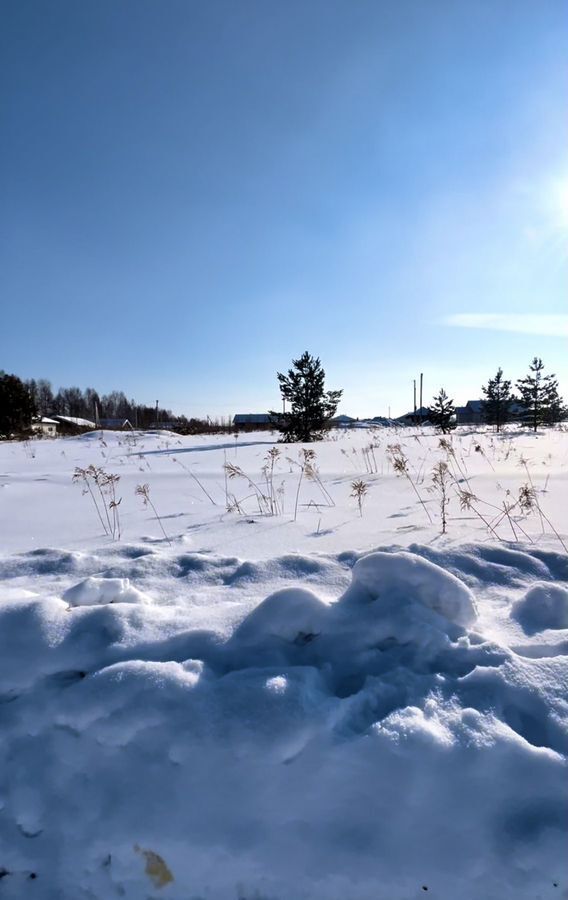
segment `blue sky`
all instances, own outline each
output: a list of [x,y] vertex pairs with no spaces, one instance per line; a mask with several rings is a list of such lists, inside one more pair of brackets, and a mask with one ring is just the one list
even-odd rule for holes
[[59,384],[123,389],[128,395],[190,414],[220,415],[280,406],[275,373],[306,349],[322,357],[330,388],[344,387],[343,411],[356,415],[402,412],[412,404],[412,379],[424,371],[426,400],[442,385],[458,403],[479,395],[479,386],[500,364],[510,378],[522,376],[535,353],[557,372],[568,395],[568,18],[563,0],[300,0],[49,0],[6,0],[0,37],[0,285],[2,297],[0,368]]

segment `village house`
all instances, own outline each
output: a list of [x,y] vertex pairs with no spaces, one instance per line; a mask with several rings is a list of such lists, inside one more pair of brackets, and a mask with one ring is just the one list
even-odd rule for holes
[[395,420],[396,424],[409,425],[427,425],[430,414],[430,408],[423,406],[413,411],[402,415]]
[[355,424],[358,420],[345,414],[341,414],[331,419],[329,423],[332,427],[342,427],[346,428],[351,426]]
[[72,435],[81,434],[89,430],[95,429],[96,427],[95,423],[82,417],[78,417],[54,414],[53,417],[57,424],[60,432],[66,435]]
[[278,417],[267,413],[259,413],[257,414],[236,414],[233,419],[233,424],[237,430],[272,430],[278,427]]
[[31,426],[31,430],[36,434],[49,437],[55,437],[57,434],[58,423],[56,420],[46,417],[42,417],[32,421]]
[[118,417],[116,418],[103,418],[98,420],[98,424],[101,429],[114,430],[132,430],[132,425],[128,419]]
[[456,407],[456,424],[483,424],[485,421],[485,402],[482,400],[470,400],[463,406]]

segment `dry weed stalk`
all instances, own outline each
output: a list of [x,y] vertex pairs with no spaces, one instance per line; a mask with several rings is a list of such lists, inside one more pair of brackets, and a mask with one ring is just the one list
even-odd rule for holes
[[[259,486],[237,465],[229,461],[224,463],[224,472],[229,480],[240,478],[244,479],[253,492],[252,496],[256,497],[260,515],[272,515],[269,499],[263,492]],[[228,511],[235,509],[241,512],[240,505],[233,494],[233,504],[227,506]],[[240,501],[241,503],[250,498],[247,497]]]
[[362,518],[363,512],[363,501],[368,490],[368,486],[361,478],[352,482],[351,485],[352,490],[350,496],[356,498],[358,505],[360,515]]
[[507,518],[510,527],[514,537],[514,541],[518,543],[518,536],[511,515],[518,503],[508,503],[507,500],[504,500],[502,505],[503,511],[503,516],[498,520],[497,525],[501,522],[503,518]]
[[450,483],[454,480],[448,465],[445,461],[441,460],[434,466],[432,473],[432,486],[429,490],[434,491],[438,494],[442,527],[442,534],[446,534],[447,530],[447,511],[450,499],[449,492]]
[[522,510],[529,513],[535,510],[537,511],[541,520],[547,523],[562,546],[564,551],[568,553],[568,547],[548,517],[541,508],[538,498],[538,494],[532,483],[523,485],[519,490],[519,497],[517,502]]
[[163,534],[170,546],[173,545],[164,528],[161,519],[150,497],[150,487],[148,483],[140,485],[137,485],[135,489],[135,495],[142,497],[144,506],[149,505],[158,521]]
[[491,523],[482,515],[474,504],[481,502],[477,496],[473,492],[464,490],[454,483],[454,485],[460,504],[461,511],[471,511],[480,519],[488,530],[496,539],[500,541],[502,540],[495,530]]
[[318,469],[315,463],[316,453],[312,450],[302,450],[305,460],[307,454],[311,454],[305,463],[305,470],[304,474],[307,479],[316,483],[320,490],[326,501],[326,505],[335,506],[335,502],[325,487],[320,477]]
[[[116,492],[116,486],[120,480],[120,476],[107,472],[102,468],[91,464],[86,468],[76,467],[72,479],[74,483],[81,482],[83,487],[82,494],[90,496],[104,531],[115,540],[119,540],[121,535],[120,521],[118,509],[122,498],[117,499]],[[99,496],[99,501],[97,501],[94,486]],[[105,519],[101,512],[101,506],[104,511]]]
[[319,475],[315,462],[316,458],[316,451],[310,448],[301,448],[299,452],[300,463],[288,457],[286,458],[290,465],[294,465],[298,466],[300,470],[298,482],[296,490],[294,512],[294,521],[296,521],[298,508],[301,484],[304,478],[313,482],[317,485],[326,501],[325,506],[335,506],[334,500],[324,486]]
[[[480,499],[475,497],[476,502],[481,503],[485,506],[497,511],[497,516],[494,516],[492,520],[486,520],[479,512],[476,508],[470,507],[482,520],[488,529],[499,541],[505,540],[499,536],[496,529],[506,518],[512,531],[514,541],[518,543],[518,536],[516,528],[520,530],[525,537],[530,543],[535,543],[524,529],[518,520],[514,521],[512,515],[519,506],[520,509],[519,501],[512,503],[506,500],[499,506]],[[507,497],[511,496],[510,491],[507,491]]]
[[396,475],[404,477],[409,481],[431,524],[434,524],[432,517],[408,469],[408,460],[401,448],[400,444],[387,445],[387,452]]
[[355,472],[357,473],[358,471],[357,467],[353,461],[353,460],[347,451],[343,448],[341,448],[341,452],[343,456],[347,459],[353,467]]
[[380,444],[371,442],[367,446],[362,448],[361,452],[365,463],[367,474],[377,474],[378,470],[377,461],[374,452],[374,450],[379,448]]
[[[76,467],[72,479],[74,483],[82,482],[82,495],[89,495],[96,511],[100,522],[106,535],[110,534],[101,513],[97,500],[93,491],[91,482],[94,481],[92,470],[96,468],[92,465],[87,468]],[[103,499],[103,507],[104,505],[104,497]]]
[[276,515],[280,512],[277,494],[281,492],[281,488],[275,491],[274,484],[274,467],[281,454],[279,448],[272,447],[268,452],[265,458],[265,464],[262,470],[266,481],[268,500],[271,515]]
[[471,489],[466,467],[462,456],[463,469],[458,459],[453,445],[451,439],[445,438],[441,438],[439,441],[439,447],[446,452],[448,459],[448,463],[451,463],[459,475],[465,482],[468,486],[469,489]]
[[172,457],[172,462],[176,463],[183,468],[198,485],[202,491],[212,504],[213,505],[217,505],[213,498],[211,496],[202,483],[191,469],[183,463],[176,457]]
[[495,472],[495,468],[484,451],[480,443],[476,443],[474,447],[475,452],[480,453],[481,455],[488,463],[493,472]]
[[534,496],[533,508],[537,509],[540,519],[542,533],[545,534],[544,518],[538,502],[536,488],[533,482],[528,465],[528,461],[522,454],[519,460],[519,465],[525,470],[532,493]]
[[119,512],[119,508],[122,498],[117,499],[116,494],[116,486],[121,477],[111,473],[107,473],[105,478],[105,482],[104,486],[110,498],[108,507],[112,514],[112,537],[116,540],[120,540],[121,532]]

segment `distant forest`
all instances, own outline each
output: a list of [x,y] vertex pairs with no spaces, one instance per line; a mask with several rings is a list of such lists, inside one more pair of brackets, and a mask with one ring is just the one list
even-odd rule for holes
[[185,415],[175,416],[170,409],[141,404],[132,399],[128,399],[122,391],[113,391],[107,394],[99,394],[96,389],[89,387],[83,390],[77,387],[60,387],[55,394],[49,379],[30,379],[23,382],[28,391],[37,414],[42,416],[61,415],[83,418],[94,422],[96,417],[100,419],[127,419],[133,427],[145,428],[174,421],[178,427],[190,429],[195,426],[202,430],[210,428],[229,428],[231,419],[216,421],[208,419],[204,422],[195,418],[188,419]]
[[[129,400],[122,391],[114,391],[101,395],[92,386],[82,390],[77,387],[60,387],[55,394],[51,384],[47,379],[31,379],[24,381],[38,414],[43,416],[56,415],[73,416],[95,421],[95,417],[106,419],[120,418],[129,420],[133,426],[137,422],[142,428],[156,422],[156,408],[139,404],[134,399]],[[162,421],[172,420],[172,410],[160,409],[158,418]]]

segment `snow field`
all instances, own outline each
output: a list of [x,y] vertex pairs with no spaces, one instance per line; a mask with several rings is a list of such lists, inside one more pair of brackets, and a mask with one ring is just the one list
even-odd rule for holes
[[[196,474],[221,506],[216,511],[205,497],[186,507],[187,479],[171,462],[163,437],[141,439],[153,444],[159,463],[144,476],[164,522],[171,546],[151,514],[123,486],[137,482],[131,457],[111,456],[114,467],[122,466],[124,542],[112,542],[95,531],[97,519],[69,475],[111,439],[38,442],[36,456],[20,458],[14,445],[0,446],[5,481],[2,534],[10,551],[0,558],[0,897],[75,900],[107,898],[197,900],[407,900],[421,896],[483,900],[562,897],[568,889],[565,858],[567,815],[568,560],[556,535],[533,513],[517,520],[534,540],[514,545],[496,541],[478,520],[451,518],[449,536],[440,538],[438,521],[431,527],[411,486],[388,470],[375,478],[361,518],[348,490],[351,476],[337,471],[344,441],[359,464],[369,436],[356,434],[316,447],[323,482],[337,506],[271,516],[224,514],[222,470],[216,468],[228,449],[189,450],[202,460]],[[489,468],[491,435],[481,437],[483,452],[472,450],[466,473],[475,492],[497,502],[524,480],[516,456],[530,451],[533,480],[560,539],[566,530],[561,494],[566,475],[565,436],[559,432],[542,437],[511,436],[529,447],[496,451]],[[266,449],[237,447],[238,465],[256,475]],[[413,439],[407,454],[416,473],[426,449]],[[412,530],[397,532],[399,514],[407,507]],[[465,452],[470,435],[452,439]],[[112,454],[126,450],[115,438]]]

